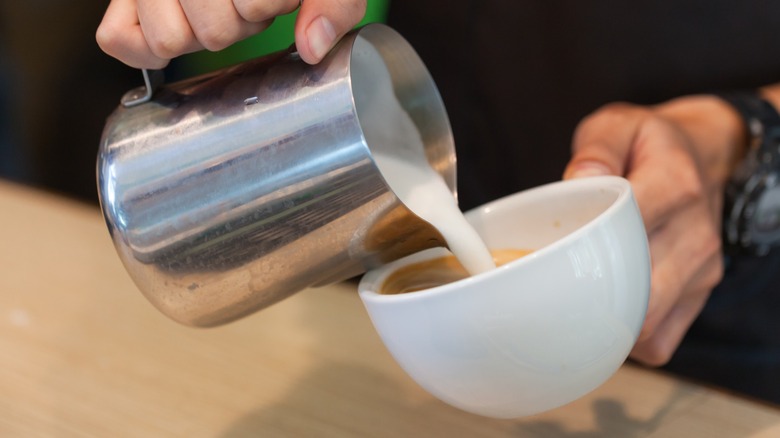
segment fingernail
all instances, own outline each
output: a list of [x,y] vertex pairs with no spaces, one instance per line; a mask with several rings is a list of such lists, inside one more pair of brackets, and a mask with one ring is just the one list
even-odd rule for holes
[[306,33],[309,43],[309,48],[313,55],[320,61],[328,52],[332,47],[335,42],[336,37],[336,33],[330,21],[325,16],[320,16],[313,21],[309,26]]
[[610,169],[606,166],[597,162],[580,162],[582,163],[577,163],[575,167],[569,169],[566,173],[565,178],[567,179],[580,178],[594,176],[610,175],[611,173]]

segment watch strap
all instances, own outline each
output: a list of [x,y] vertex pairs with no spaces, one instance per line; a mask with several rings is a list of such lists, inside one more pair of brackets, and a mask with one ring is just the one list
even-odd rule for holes
[[740,115],[745,124],[749,140],[748,145],[752,147],[757,147],[763,149],[772,147],[772,144],[780,140],[780,114],[776,108],[769,102],[766,99],[762,98],[757,90],[747,90],[745,91],[734,91],[715,93],[715,95],[730,104]]
[[757,232],[753,225],[758,204],[767,190],[774,190],[780,171],[780,115],[771,103],[761,97],[757,90],[714,93],[734,108],[740,115],[746,127],[748,149],[745,157],[726,186],[724,205],[723,237],[724,249],[728,255],[742,254],[763,255],[780,242],[775,233],[770,236]]

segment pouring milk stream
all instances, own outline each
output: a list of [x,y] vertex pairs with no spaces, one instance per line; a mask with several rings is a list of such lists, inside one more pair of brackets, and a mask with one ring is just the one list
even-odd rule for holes
[[467,221],[458,207],[456,199],[442,178],[429,164],[425,156],[423,142],[414,123],[395,97],[391,79],[382,57],[371,44],[363,40],[358,40],[355,45],[353,63],[360,63],[360,68],[354,68],[354,76],[365,75],[353,79],[353,85],[361,89],[354,89],[355,103],[360,112],[361,122],[382,128],[366,131],[366,139],[376,163],[387,183],[399,199],[414,213],[437,229],[445,239],[450,250],[471,275],[487,271],[496,267],[489,250],[480,237]]

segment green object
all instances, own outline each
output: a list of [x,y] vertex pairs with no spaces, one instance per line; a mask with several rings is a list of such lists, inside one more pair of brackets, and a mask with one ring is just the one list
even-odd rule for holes
[[[200,74],[216,70],[220,68],[235,64],[267,54],[288,48],[294,41],[294,25],[297,14],[297,10],[293,13],[277,17],[271,26],[261,33],[239,42],[219,52],[202,51],[182,56],[178,61],[181,68],[187,76]],[[358,26],[373,22],[384,22],[386,18],[389,0],[367,0],[367,10],[363,19]]]

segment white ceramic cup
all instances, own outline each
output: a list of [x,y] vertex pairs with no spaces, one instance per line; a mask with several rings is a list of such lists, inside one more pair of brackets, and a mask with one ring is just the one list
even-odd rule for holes
[[446,285],[399,295],[382,295],[378,292],[387,276],[404,266],[450,253],[440,248],[423,251],[367,273],[360,281],[359,293],[380,337],[401,367],[422,387],[441,400],[466,411],[490,417],[509,418],[530,415],[564,405],[590,392],[610,377],[626,359],[640,331],[647,307],[650,283],[650,260],[645,229],[628,180],[607,176],[557,182],[511,195],[466,213],[467,218],[491,249],[533,249],[533,253],[488,272]]

